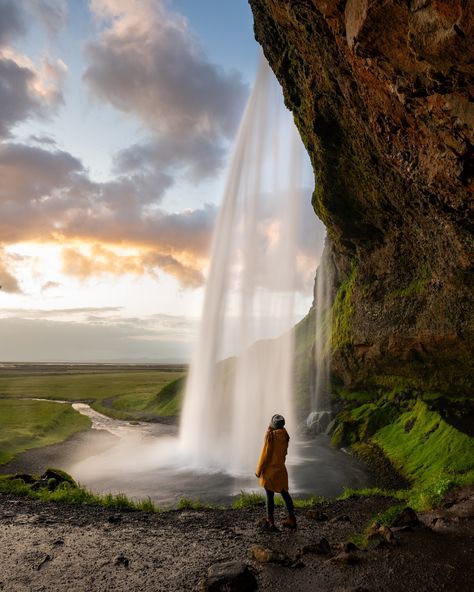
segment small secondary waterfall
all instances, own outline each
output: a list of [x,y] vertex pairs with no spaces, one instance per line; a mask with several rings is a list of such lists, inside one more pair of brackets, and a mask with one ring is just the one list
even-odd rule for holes
[[332,283],[330,261],[330,250],[326,244],[317,270],[315,296],[315,340],[314,355],[315,377],[314,386],[311,398],[311,411],[306,422],[309,428],[316,433],[324,432],[331,420],[330,393],[331,332],[332,321],[331,306],[331,289]]
[[180,450],[194,465],[240,473],[253,474],[265,431],[272,414],[279,413],[285,415],[290,433],[295,429],[292,382],[294,302],[297,285],[297,265],[296,230],[300,215],[299,208],[303,198],[302,180],[304,149],[290,114],[283,106],[281,91],[267,63],[262,59],[254,89],[250,98],[240,127],[214,236],[200,332],[188,379],[180,428]]

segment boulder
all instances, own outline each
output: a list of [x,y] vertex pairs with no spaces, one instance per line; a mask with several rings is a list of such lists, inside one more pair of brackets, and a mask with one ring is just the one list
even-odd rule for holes
[[320,542],[318,543],[306,545],[299,549],[298,553],[299,555],[312,554],[328,554],[331,552],[331,548],[326,538],[321,538]]
[[361,560],[360,559],[356,554],[352,553],[345,552],[341,552],[336,555],[332,558],[330,560],[331,562],[344,564],[349,565],[353,565],[359,562]]
[[250,557],[260,563],[276,563],[284,565],[290,566],[293,562],[289,556],[282,552],[272,549],[267,548],[260,545],[255,544],[250,547]]
[[245,563],[238,561],[231,561],[211,565],[208,570],[208,577],[200,582],[199,591],[204,592],[251,592],[258,589],[258,584],[254,574]]
[[312,510],[308,510],[306,513],[306,517],[311,520],[318,521],[324,521],[328,520],[328,516],[325,513],[318,509],[314,509]]
[[393,521],[392,525],[393,527],[412,526],[416,526],[421,525],[417,515],[413,509],[409,507],[406,507],[397,518]]

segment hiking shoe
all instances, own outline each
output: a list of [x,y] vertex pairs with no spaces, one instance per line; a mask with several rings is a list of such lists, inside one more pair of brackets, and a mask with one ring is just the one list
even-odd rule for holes
[[296,519],[294,515],[290,515],[282,522],[282,526],[286,528],[292,529],[296,529],[297,528],[297,524]]

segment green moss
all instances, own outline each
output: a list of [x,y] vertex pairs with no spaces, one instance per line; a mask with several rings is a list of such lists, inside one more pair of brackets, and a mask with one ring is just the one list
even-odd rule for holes
[[390,402],[376,403],[366,403],[351,410],[347,410],[339,414],[337,420],[337,424],[332,434],[331,439],[332,444],[337,447],[346,447],[357,442],[366,441],[382,427],[390,423],[396,418],[399,413],[398,408]]
[[[474,481],[474,439],[458,431],[446,423],[437,412],[430,411],[425,403],[420,399],[412,409],[400,415],[397,420],[378,431],[373,439],[384,451],[387,456],[400,471],[405,476],[419,487],[428,487],[432,483],[446,477],[460,484]],[[407,430],[406,426],[411,424],[411,429]]]
[[393,490],[387,490],[382,488],[376,487],[355,489],[346,487],[344,487],[341,495],[337,497],[337,500],[343,501],[345,500],[362,497],[386,497],[393,498],[397,493]]
[[408,285],[401,289],[399,289],[390,293],[386,296],[387,299],[401,297],[405,297],[423,293],[432,280],[432,272],[430,267],[426,264],[418,270],[417,274]]
[[152,511],[156,512],[160,510],[148,499],[137,502],[131,500],[123,494],[114,495],[110,494],[101,495],[95,494],[83,487],[71,484],[68,480],[59,484],[54,490],[44,487],[36,488],[34,483],[28,483],[23,479],[15,475],[0,475],[0,493],[5,493],[26,496],[37,500],[61,502],[72,504],[84,505],[101,506],[108,509],[133,511],[134,510]]
[[[440,504],[447,491],[454,487],[474,483],[474,439],[447,423],[437,410],[430,409],[429,405],[435,403],[438,398],[436,393],[415,396],[397,389],[379,397],[378,401],[369,402],[341,412],[332,435],[332,444],[351,448],[354,454],[367,462],[375,471],[379,480],[385,483],[385,489],[380,490],[395,498],[404,501],[416,510],[425,510]],[[403,486],[394,469],[411,485],[405,489],[398,489]],[[456,397],[449,401],[443,397],[444,408],[460,398]],[[345,492],[345,496],[351,496],[354,492]]]
[[351,272],[347,279],[341,284],[336,295],[332,308],[332,350],[343,350],[351,346],[353,341],[352,328],[353,302],[352,303],[357,273],[357,266],[355,261],[352,266]]
[[375,401],[377,400],[379,396],[376,392],[364,391],[349,391],[340,387],[335,386],[333,390],[332,395],[333,402],[341,401],[359,405]]

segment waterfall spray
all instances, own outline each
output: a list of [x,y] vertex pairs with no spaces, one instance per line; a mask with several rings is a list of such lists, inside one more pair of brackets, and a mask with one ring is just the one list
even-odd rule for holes
[[332,282],[330,262],[330,250],[326,244],[317,270],[316,279],[315,299],[314,303],[315,309],[315,335],[314,358],[315,378],[314,385],[311,395],[311,411],[307,419],[307,425],[315,433],[323,432],[327,427],[331,419],[330,392],[331,331],[332,322],[331,305],[331,290]]
[[264,432],[272,415],[279,412],[286,417],[289,430],[295,429],[292,382],[294,299],[296,288],[296,226],[299,220],[299,207],[303,199],[302,176],[304,149],[289,112],[282,106],[281,91],[266,62],[262,60],[254,89],[249,100],[238,135],[222,204],[213,240],[200,334],[188,377],[180,428],[180,449],[194,465],[226,470],[235,473],[253,473]]

